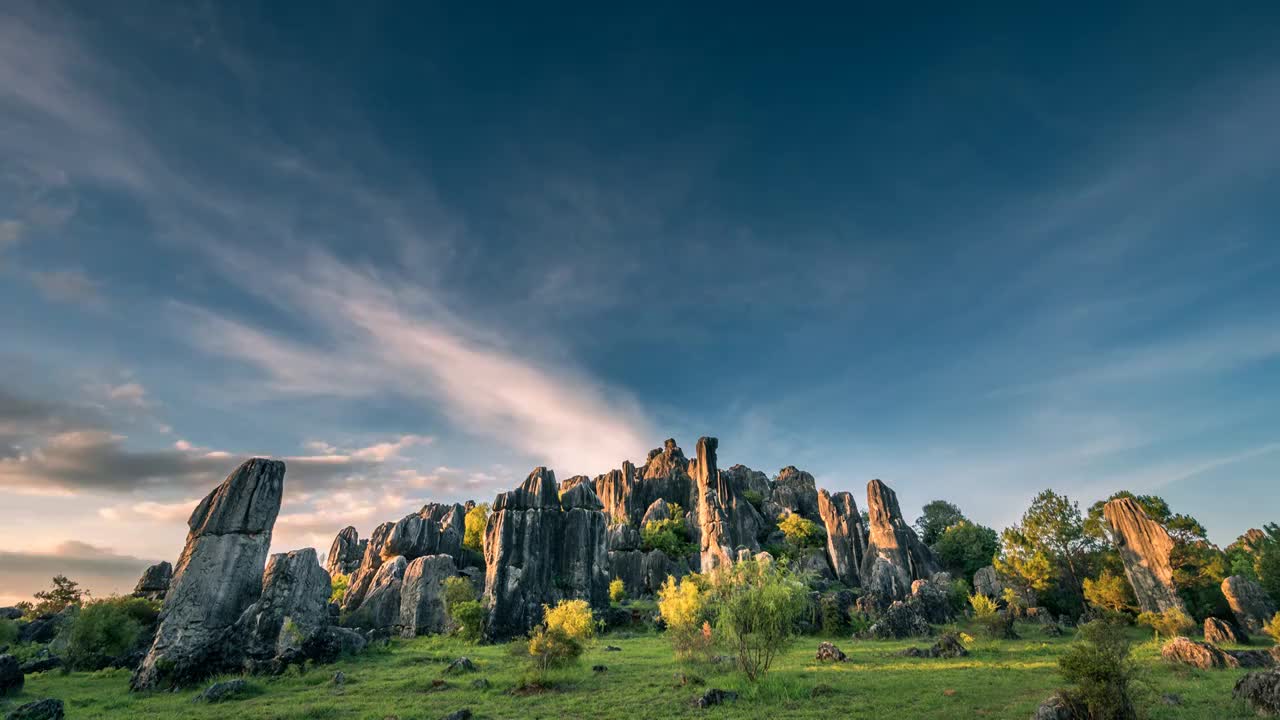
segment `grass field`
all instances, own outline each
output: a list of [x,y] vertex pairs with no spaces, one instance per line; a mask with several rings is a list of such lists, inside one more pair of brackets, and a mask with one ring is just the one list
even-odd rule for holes
[[[715,664],[677,665],[662,635],[617,633],[598,638],[577,666],[555,672],[551,689],[531,694],[514,693],[525,667],[505,646],[472,646],[450,638],[434,637],[392,641],[389,646],[332,665],[274,678],[252,678],[249,694],[215,705],[192,703],[198,689],[175,693],[130,694],[127,671],[64,674],[55,672],[28,676],[24,693],[0,702],[0,716],[19,704],[45,697],[61,697],[72,720],[95,718],[389,718],[434,720],[461,708],[469,708],[476,718],[631,720],[690,717],[749,718],[1027,718],[1060,681],[1055,661],[1072,639],[1045,637],[1036,625],[1020,624],[1021,641],[974,641],[969,658],[949,660],[896,658],[895,651],[932,641],[858,641],[831,637],[850,657],[850,662],[835,665],[815,663],[813,654],[821,638],[801,637],[781,655],[768,677],[755,687],[730,668]],[[1251,718],[1246,708],[1231,699],[1231,688],[1244,671],[1201,671],[1164,664],[1145,630],[1131,629],[1143,672],[1145,703],[1152,720]],[[696,709],[691,702],[710,686],[740,692],[738,701],[705,710]],[[464,654],[477,664],[478,672],[456,676],[443,675],[447,663]],[[677,684],[674,677],[679,672],[705,680],[704,686]],[[1180,695],[1182,705],[1170,706],[1160,700],[1165,692]],[[336,689],[331,679],[338,669],[346,674],[346,686]],[[472,687],[478,677],[489,681],[486,690]],[[605,651],[606,644],[622,648],[620,652]],[[595,665],[607,666],[605,672],[592,672]]]

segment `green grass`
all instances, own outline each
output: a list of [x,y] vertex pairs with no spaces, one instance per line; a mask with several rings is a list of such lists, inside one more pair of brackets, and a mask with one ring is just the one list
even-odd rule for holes
[[[520,684],[525,666],[503,646],[470,646],[452,638],[431,637],[399,642],[335,664],[276,678],[251,678],[253,690],[244,697],[215,705],[192,704],[199,688],[176,693],[129,694],[127,671],[63,674],[55,672],[29,676],[23,694],[0,701],[0,716],[19,704],[46,697],[62,698],[69,718],[389,718],[434,720],[465,706],[479,718],[634,720],[653,717],[780,718],[1027,718],[1060,681],[1055,662],[1072,638],[1045,638],[1034,624],[1019,624],[1020,641],[975,641],[970,657],[953,660],[895,658],[895,651],[932,641],[860,641],[832,638],[852,659],[840,665],[819,665],[812,659],[820,637],[801,637],[780,657],[766,679],[756,687],[722,664],[681,665],[674,662],[666,640],[658,634],[611,634],[598,639],[575,667],[555,672],[551,688],[541,694],[515,695],[510,691]],[[1131,629],[1144,672],[1145,704],[1152,720],[1250,718],[1250,713],[1230,697],[1232,686],[1245,671],[1200,671],[1164,664],[1145,630]],[[739,701],[708,710],[694,709],[692,700],[710,686],[741,692]],[[464,654],[480,666],[477,673],[444,677],[445,665]],[[677,671],[705,679],[705,686],[678,686],[672,678]],[[1178,693],[1184,704],[1172,708],[1158,701],[1162,693]],[[340,690],[330,682],[337,669],[344,672],[348,683]],[[491,683],[489,689],[473,689],[472,680],[483,677]],[[606,673],[592,673],[592,665],[607,665]],[[603,650],[609,643],[622,648],[621,653]],[[448,686],[435,688],[432,681],[443,678]]]

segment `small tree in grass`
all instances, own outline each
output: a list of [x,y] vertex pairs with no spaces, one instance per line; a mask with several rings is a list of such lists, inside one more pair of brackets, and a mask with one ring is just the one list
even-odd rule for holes
[[975,619],[984,629],[987,635],[993,639],[1016,639],[1018,635],[1013,631],[1014,616],[1011,612],[1001,612],[995,601],[980,593],[976,593],[969,596],[969,603],[973,609]]
[[666,633],[672,644],[677,660],[690,660],[703,654],[710,649],[710,633],[701,631],[708,619],[707,603],[709,595],[701,588],[699,575],[688,575],[678,581],[670,574],[658,594],[658,609],[666,628]]
[[716,627],[722,641],[735,652],[738,666],[752,682],[757,681],[767,672],[776,654],[784,649],[794,635],[795,625],[807,609],[807,586],[782,563],[751,559],[717,569],[712,578],[712,593],[718,612]]
[[610,582],[608,590],[610,600],[615,603],[620,603],[626,599],[626,591],[625,582],[620,578],[615,578]]
[[80,584],[60,574],[52,577],[52,587],[48,590],[33,593],[37,603],[26,610],[26,618],[31,619],[46,615],[56,614],[70,606],[82,604],[89,596],[88,592],[80,588]]
[[1138,615],[1137,620],[1138,624],[1152,627],[1158,638],[1171,638],[1185,634],[1195,627],[1193,620],[1186,612],[1179,608],[1169,608],[1159,613],[1149,612],[1144,612]]
[[1065,693],[1070,699],[1088,709],[1088,717],[1098,720],[1135,720],[1138,716],[1135,695],[1137,667],[1131,655],[1131,641],[1125,636],[1123,624],[1099,620],[1081,626],[1076,640],[1059,660],[1060,672],[1072,686]]
[[544,606],[544,622],[530,634],[528,649],[532,671],[539,682],[544,682],[547,670],[576,662],[585,648],[585,643],[594,636],[596,625],[590,606],[584,600],[562,600],[554,607]]

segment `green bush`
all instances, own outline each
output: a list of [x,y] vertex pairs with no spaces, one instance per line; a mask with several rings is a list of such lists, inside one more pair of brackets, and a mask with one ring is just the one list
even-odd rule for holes
[[867,613],[859,609],[856,606],[850,609],[849,618],[849,625],[854,638],[865,637],[874,623],[874,619]]
[[1059,668],[1065,679],[1072,685],[1067,692],[1072,699],[1087,707],[1090,718],[1109,720],[1132,720],[1138,717],[1135,695],[1137,667],[1131,655],[1131,642],[1125,635],[1123,626],[1100,621],[1093,621],[1080,627],[1076,640],[1059,660]]
[[486,503],[477,505],[467,512],[464,521],[464,547],[477,551],[482,551],[484,538],[486,530],[490,506]]
[[1136,600],[1130,585],[1125,577],[1104,569],[1096,580],[1086,578],[1083,583],[1083,591],[1086,601],[1094,607],[1110,611],[1114,613],[1122,613],[1132,611],[1136,606]]
[[744,499],[754,507],[759,512],[763,514],[763,505],[764,497],[760,492],[749,490],[747,490],[742,493]]
[[778,527],[789,543],[798,548],[810,548],[822,546],[825,541],[824,533],[814,522],[793,513],[787,515],[778,523]]
[[340,604],[345,596],[350,584],[350,576],[345,574],[337,574],[331,578],[331,590],[330,602]]
[[738,666],[751,682],[758,681],[768,670],[776,654],[785,648],[794,635],[797,622],[806,612],[808,604],[808,587],[790,571],[785,563],[751,559],[725,567],[717,568],[712,578],[712,591],[718,615],[716,627],[719,637],[736,655]]
[[1185,611],[1177,608],[1170,608],[1160,613],[1144,612],[1138,615],[1137,620],[1138,624],[1152,627],[1158,637],[1171,638],[1185,634],[1195,627],[1193,620]]
[[1280,613],[1276,613],[1263,628],[1263,632],[1269,636],[1280,646]]
[[468,578],[456,576],[446,579],[444,587],[445,605],[451,621],[453,634],[469,642],[477,642],[482,636],[486,614],[483,606],[478,600],[474,586]]
[[969,603],[969,597],[971,593],[971,587],[969,583],[962,579],[957,579],[952,581],[948,589],[948,602],[954,614],[958,615],[961,614]]
[[641,531],[642,542],[645,550],[660,550],[670,557],[677,558],[685,556],[695,551],[696,547],[690,542],[690,535],[684,519],[680,517],[674,517],[665,520],[651,521],[645,524]]
[[980,625],[991,639],[1016,639],[1017,636],[1013,628],[1015,617],[1012,612],[1001,611],[993,600],[982,594],[976,593],[969,597],[969,602],[973,609],[975,621]]
[[7,618],[0,618],[0,647],[15,642],[19,634],[19,630],[15,622]]
[[66,630],[66,660],[69,666],[78,670],[99,670],[125,658],[143,636],[144,630],[155,622],[159,610],[152,601],[131,597],[112,597],[87,604],[76,615]]

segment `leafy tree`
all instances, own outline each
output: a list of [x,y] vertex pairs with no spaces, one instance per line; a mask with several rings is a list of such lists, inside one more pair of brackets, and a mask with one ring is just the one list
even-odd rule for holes
[[1258,549],[1255,556],[1254,569],[1259,582],[1266,591],[1280,603],[1280,525],[1270,523],[1264,526],[1262,536],[1256,543]]
[[915,521],[915,525],[920,535],[921,539],[926,545],[933,546],[945,531],[950,527],[967,519],[956,505],[943,500],[934,500],[923,506],[921,516]]
[[722,639],[735,653],[739,669],[753,682],[760,680],[768,670],[776,654],[785,648],[794,635],[796,623],[808,611],[808,587],[781,562],[759,561],[752,559],[716,569],[712,579],[713,594],[717,610],[717,631]]
[[935,554],[945,570],[958,578],[971,579],[978,570],[992,563],[994,557],[999,550],[999,538],[994,529],[962,520],[944,530],[932,547]]
[[80,588],[78,583],[60,574],[53,577],[51,589],[34,593],[34,598],[38,601],[27,613],[31,618],[59,613],[68,607],[74,605],[80,605],[89,596],[88,592]]
[[1087,602],[1096,607],[1116,613],[1125,613],[1134,611],[1136,607],[1136,600],[1131,587],[1126,577],[1114,573],[1108,569],[1104,569],[1099,575],[1097,579],[1086,579],[1083,584],[1084,595]]
[[779,529],[790,543],[798,548],[804,548],[821,547],[825,540],[824,533],[814,522],[794,513],[789,513],[778,524]]
[[468,578],[457,576],[445,579],[444,590],[445,607],[450,619],[453,633],[467,641],[476,643],[482,636],[485,614],[483,605],[478,601],[475,587]]
[[80,670],[97,670],[116,664],[129,662],[128,654],[138,643],[145,629],[154,623],[158,616],[158,605],[142,598],[126,597],[112,597],[87,604],[78,612],[67,630],[66,660],[72,668]]
[[1046,604],[1057,605],[1059,610],[1076,610],[1083,599],[1082,581],[1098,548],[1098,540],[1087,533],[1078,504],[1051,490],[1045,490],[1036,496],[1022,518],[1020,524],[1005,530],[1001,537],[1002,553],[996,563],[997,570],[1018,584],[1043,593],[1049,591],[1044,599]]
[[478,551],[482,551],[490,507],[488,503],[480,503],[467,512],[464,521],[464,547]]
[[645,550],[661,550],[672,559],[687,555],[696,550],[690,540],[690,533],[680,507],[672,503],[672,517],[667,519],[647,522],[641,529],[641,537]]
[[1171,638],[1184,634],[1195,627],[1195,623],[1187,613],[1180,608],[1172,607],[1160,612],[1144,612],[1138,615],[1137,620],[1138,624],[1152,627],[1158,637]]

